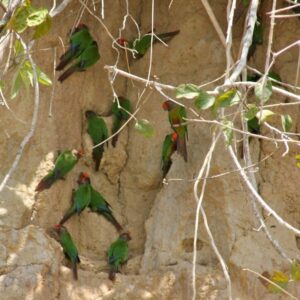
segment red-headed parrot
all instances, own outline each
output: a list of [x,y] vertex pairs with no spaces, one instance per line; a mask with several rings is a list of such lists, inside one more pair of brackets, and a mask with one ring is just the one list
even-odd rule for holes
[[113,224],[118,232],[122,231],[122,227],[118,222],[113,215],[110,204],[106,201],[102,195],[92,187],[91,192],[91,200],[89,204],[89,207],[92,211],[104,216],[107,220]]
[[54,226],[56,232],[58,233],[59,237],[59,241],[63,249],[63,251],[67,259],[70,260],[72,267],[74,279],[76,280],[78,279],[77,268],[77,264],[81,262],[78,255],[78,251],[75,244],[74,243],[70,234],[67,229],[63,226],[58,224]]
[[81,173],[80,173],[78,181],[77,181],[79,185],[77,189],[73,192],[72,199],[72,205],[70,209],[66,212],[59,224],[62,225],[71,217],[75,214],[77,213],[78,215],[90,204],[91,198],[91,186],[90,179],[88,174],[84,172],[83,172]]
[[128,259],[128,243],[131,239],[130,234],[126,232],[121,234],[117,240],[112,243],[108,251],[108,261],[110,268],[109,275],[109,279],[113,281],[115,280],[116,273],[120,271],[119,270],[122,264],[126,263]]
[[186,162],[187,160],[187,149],[186,145],[187,135],[187,125],[181,125],[186,122],[187,115],[184,107],[173,102],[169,100],[163,103],[163,109],[168,111],[169,119],[169,121],[173,130],[177,133],[178,137],[177,138],[177,152],[182,155],[182,156]]
[[47,174],[39,183],[36,188],[35,191],[40,192],[44,190],[45,189],[49,189],[56,180],[60,179],[64,179],[64,176],[70,171],[71,171],[78,161],[80,157],[82,157],[83,153],[80,149],[80,151],[75,150],[69,151],[71,150],[66,150],[60,154],[56,160],[55,164],[54,169]]
[[85,48],[82,52],[75,60],[74,64],[69,67],[58,79],[61,83],[62,82],[75,72],[81,72],[94,65],[100,58],[100,56],[98,46],[96,41],[93,41],[92,43]]
[[[121,46],[124,46],[136,51],[135,55],[138,59],[139,58],[143,57],[151,45],[151,33],[148,33],[139,38],[137,38],[131,41],[127,41],[127,40],[123,38],[119,38],[117,41]],[[153,43],[157,42],[161,39],[164,43],[169,41],[181,31],[177,30],[176,31],[168,32],[154,35],[153,38]]]
[[162,165],[163,177],[164,179],[169,170],[172,164],[171,155],[176,151],[177,145],[178,134],[175,132],[172,134],[170,134],[166,135],[163,145],[162,152]]
[[[89,110],[85,113],[87,120],[87,131],[91,138],[94,146],[100,143],[108,138],[108,130],[105,121],[96,113],[93,111]],[[93,159],[95,162],[95,170],[98,171],[103,153],[104,151],[104,144],[102,144],[102,145],[95,148],[93,148]]]
[[88,27],[84,24],[79,24],[75,29],[71,35],[69,41],[70,45],[68,49],[60,58],[60,63],[57,65],[56,70],[63,70],[65,67],[67,65],[81,54],[93,41],[93,39],[89,31]]
[[[113,104],[112,107],[113,123],[112,130],[112,134],[116,133],[122,126],[125,121],[129,118],[132,111],[131,105],[129,100],[123,97],[118,97],[118,101],[119,101],[120,107],[118,107],[118,103],[116,100]],[[118,137],[118,134],[112,138],[112,144],[115,148]]]

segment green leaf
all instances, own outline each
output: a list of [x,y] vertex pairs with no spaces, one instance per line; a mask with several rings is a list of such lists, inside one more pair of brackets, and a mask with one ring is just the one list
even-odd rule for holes
[[193,84],[180,84],[176,89],[176,98],[183,98],[192,99],[198,96],[201,90],[195,85]]
[[194,105],[198,108],[204,110],[209,108],[214,105],[215,99],[216,98],[210,95],[206,92],[204,91],[200,91],[197,97],[194,102]]
[[22,6],[18,8],[17,9],[13,15],[10,22],[9,23],[9,27],[11,28],[18,33],[21,33],[26,30],[27,26],[27,18],[29,15],[31,11],[30,7],[24,6]]
[[257,82],[257,83],[255,86],[255,94],[258,99],[264,103],[268,101],[272,94],[272,84],[270,80],[266,80],[264,87],[261,81]]
[[259,121],[260,124],[264,122],[270,117],[275,114],[271,111],[269,110],[263,110],[258,112],[257,112],[256,116]]
[[17,39],[16,38],[14,48],[14,52],[16,56],[24,53],[24,48],[21,42]]
[[33,11],[27,16],[26,22],[27,26],[32,27],[37,26],[43,23],[46,19],[48,15],[48,10],[44,8],[35,9],[37,8],[31,10]]
[[289,132],[292,126],[292,120],[291,116],[287,114],[288,115],[281,115],[282,127],[285,132]]
[[21,87],[22,79],[20,75],[20,73],[18,73],[13,82],[11,92],[11,99],[14,99],[18,94],[20,87]]
[[222,107],[227,107],[235,105],[240,102],[241,97],[240,93],[235,89],[231,89],[217,96],[214,106],[215,108]]
[[48,86],[52,85],[52,82],[50,78],[43,72],[38,68],[37,67],[38,79],[39,83],[44,84],[42,85]]
[[231,145],[233,137],[233,122],[228,120],[224,120],[223,122],[224,126],[223,125],[223,130],[225,137],[226,143],[227,145]]
[[[295,156],[296,160],[300,160],[300,154],[298,154]],[[298,162],[296,163],[297,167],[299,167],[300,169],[300,162]]]
[[[273,275],[271,276],[270,280],[272,281],[285,290],[287,289],[287,287],[289,279],[287,275],[280,271],[275,271]],[[274,285],[269,283],[267,286],[268,290],[273,293],[282,293],[282,292],[279,288]]]
[[155,132],[154,128],[153,127],[149,121],[145,119],[140,119],[142,120],[137,121],[135,125],[135,128],[136,130],[147,138],[154,136]]
[[291,275],[292,279],[296,281],[300,281],[300,266],[299,262],[295,261],[293,261],[293,263],[291,265]]
[[249,104],[248,107],[249,108],[248,111],[247,110],[244,114],[244,116],[246,120],[250,120],[254,118],[259,110],[259,108],[254,104]]
[[[274,86],[280,85],[276,82],[282,82],[282,80],[279,74],[276,73],[272,71],[271,70],[268,74],[268,77],[272,83],[273,87]],[[275,80],[277,81],[274,81]]]
[[52,25],[52,20],[50,16],[48,14],[45,20],[45,21],[36,27],[35,32],[33,38],[36,39],[37,39],[47,34],[49,31]]

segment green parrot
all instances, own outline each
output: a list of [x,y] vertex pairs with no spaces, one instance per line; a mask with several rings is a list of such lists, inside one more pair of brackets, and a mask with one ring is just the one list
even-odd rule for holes
[[131,239],[130,234],[126,232],[121,234],[117,240],[112,243],[108,251],[108,262],[110,266],[109,277],[110,280],[114,281],[115,279],[116,274],[123,263],[124,265],[128,259],[128,243]]
[[71,75],[75,72],[81,72],[94,65],[100,58],[100,56],[98,46],[96,41],[93,41],[92,43],[88,45],[76,59],[74,64],[69,67],[58,79],[61,83],[65,80]]
[[79,176],[78,183],[79,187],[73,192],[72,199],[72,204],[71,208],[67,211],[59,223],[61,225],[62,225],[71,217],[75,214],[77,213],[78,215],[90,204],[91,198],[91,188],[90,179],[88,174],[84,172],[81,172]]
[[[129,100],[123,97],[118,97],[119,105],[120,103],[120,107],[119,109],[117,101],[114,102],[112,106],[113,123],[112,128],[112,134],[116,133],[122,126],[125,121],[129,118],[132,111],[131,105]],[[112,144],[115,148],[118,136],[119,135],[115,135],[112,139]],[[128,111],[129,113],[126,112]]]
[[[108,130],[105,121],[96,113],[93,111],[89,110],[85,113],[87,120],[87,131],[91,138],[94,146],[100,143],[108,138]],[[93,159],[95,162],[95,170],[98,171],[104,150],[104,144],[93,149]]]
[[71,35],[69,41],[70,45],[68,49],[60,58],[60,62],[56,68],[56,70],[63,70],[65,67],[67,65],[81,54],[89,45],[93,43],[93,39],[89,31],[88,27],[84,24],[79,24],[75,29]]
[[[149,33],[144,35],[140,38],[137,38],[131,41],[127,41],[127,40],[123,38],[119,38],[117,41],[120,45],[124,47],[128,47],[128,48],[136,51],[135,56],[135,57],[139,58],[143,57],[151,45],[151,33]],[[157,42],[161,39],[164,43],[169,41],[181,31],[177,30],[175,31],[158,34],[153,36],[153,43]]]
[[171,156],[176,150],[178,135],[175,131],[173,134],[170,134],[166,135],[163,145],[162,152],[162,165],[163,177],[164,179],[169,170],[172,164]]
[[66,150],[60,154],[56,160],[54,168],[40,181],[35,190],[35,191],[40,192],[44,190],[45,189],[49,189],[56,180],[60,179],[64,179],[64,177],[76,164],[78,162],[79,158],[83,156],[83,152],[81,150],[79,151],[75,150],[69,151],[71,150]]
[[59,241],[63,249],[63,251],[67,259],[71,261],[74,279],[77,280],[78,278],[77,268],[77,264],[81,262],[78,255],[78,251],[75,244],[74,243],[70,234],[67,229],[63,226],[59,224],[54,226],[55,231],[58,233],[59,237]]
[[163,109],[168,111],[169,119],[172,128],[177,134],[178,135],[176,148],[178,153],[181,154],[185,161],[187,162],[187,149],[186,145],[187,135],[187,125],[180,125],[185,122],[186,122],[187,115],[184,107],[173,102],[169,100],[167,100],[162,105]]
[[253,56],[256,49],[257,45],[262,45],[263,41],[263,27],[261,18],[258,15],[257,18],[254,28],[252,40],[252,43],[249,49],[247,58],[248,60]]
[[110,204],[108,203],[100,193],[93,188],[91,188],[91,200],[89,204],[89,207],[92,211],[104,216],[107,220],[113,224],[118,232],[122,231],[122,227],[118,222],[113,215]]

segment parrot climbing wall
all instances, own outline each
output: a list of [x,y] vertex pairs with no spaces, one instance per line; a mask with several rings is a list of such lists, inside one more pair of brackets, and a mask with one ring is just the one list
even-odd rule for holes
[[[134,124],[130,123],[121,133],[116,148],[109,146],[104,153],[99,173],[94,171],[91,150],[92,144],[86,132],[85,110],[93,110],[102,115],[111,128],[112,91],[104,65],[114,65],[117,53],[111,48],[112,41],[98,21],[85,10],[81,22],[87,24],[100,47],[101,59],[95,66],[83,73],[77,73],[61,84],[55,79],[53,88],[41,87],[38,122],[34,136],[25,149],[19,166],[0,196],[0,290],[5,299],[52,299],[61,300],[122,299],[190,299],[192,294],[191,277],[193,249],[194,222],[196,206],[193,194],[193,179],[197,174],[211,143],[210,126],[194,123],[188,126],[188,164],[176,153],[173,157],[173,164],[168,175],[168,184],[163,184],[160,161],[162,144],[166,134],[170,133],[167,113],[161,107],[164,98],[155,90],[148,88],[141,99],[142,107],[136,117],[147,119],[155,126],[155,138],[146,139],[134,130]],[[262,231],[256,231],[257,223],[254,217],[249,195],[236,172],[225,176],[209,180],[204,201],[204,206],[213,236],[222,255],[228,264],[233,284],[233,291],[235,299],[269,299],[265,289],[255,277],[241,269],[250,268],[260,273],[288,267],[269,242]],[[179,34],[170,41],[168,48],[158,43],[153,46],[152,77],[160,82],[175,85],[187,82],[197,84],[207,82],[223,74],[225,67],[225,52],[200,1],[175,0],[169,11],[169,0],[155,2],[155,28],[158,33],[180,29]],[[69,220],[66,225],[77,245],[81,260],[78,283],[73,280],[71,271],[64,260],[60,245],[52,237],[51,227],[58,222],[69,206],[72,192],[80,171],[89,172],[94,187],[104,195],[113,208],[115,216],[131,235],[129,261],[122,274],[117,274],[116,283],[109,282],[107,274],[106,251],[117,236],[115,229],[102,217],[85,211]],[[296,200],[300,197],[297,185],[300,176],[294,164],[295,149],[283,159],[280,152],[262,164],[258,175],[259,191],[286,220],[299,228],[300,211]],[[1,144],[0,155],[2,179],[10,168],[22,139],[29,129],[34,104],[32,95],[23,91],[19,97],[9,103],[13,113],[1,107]],[[227,299],[226,283],[217,259],[211,247],[201,219],[197,245],[197,299]],[[49,75],[53,73],[53,60],[63,53],[60,36],[64,42],[82,5],[74,0],[53,22],[51,32],[36,43],[33,57],[42,70]],[[64,180],[58,182],[50,189],[37,195],[34,190],[40,179],[51,169],[58,150],[82,148],[86,154]],[[126,12],[125,1],[118,0],[111,8],[109,1],[105,2],[105,25],[116,38]],[[142,34],[151,30],[151,1],[133,1],[129,2],[130,12],[139,24]],[[114,82],[115,93],[130,99],[134,108],[144,88],[142,84],[118,76]],[[299,252],[294,234],[280,227],[270,216],[266,222],[290,256],[296,257]],[[282,48],[287,41],[299,37],[299,21],[295,17],[280,24],[275,47]],[[212,163],[211,175],[233,170],[233,166],[223,144],[218,144]],[[298,51],[292,51],[287,55],[280,58],[277,69],[283,80],[292,81]],[[128,59],[132,74],[147,78],[150,56],[149,50],[141,60]],[[212,4],[221,26],[226,29],[226,0]],[[252,147],[257,158],[274,151],[271,144],[254,141]],[[254,63],[263,66],[265,49],[262,45],[254,58]],[[135,25],[129,21],[125,33],[128,40],[136,36]],[[243,25],[241,19],[233,40],[236,50]],[[298,128],[298,108],[290,111],[294,121],[294,131]],[[127,70],[125,56],[122,52],[118,67]],[[41,6],[52,7],[52,1],[38,1]],[[293,174],[287,183],[285,174]],[[49,118],[49,107],[52,102],[52,110]]]

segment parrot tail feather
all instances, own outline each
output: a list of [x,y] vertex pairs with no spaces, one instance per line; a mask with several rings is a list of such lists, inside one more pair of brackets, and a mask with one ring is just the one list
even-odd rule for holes
[[109,279],[114,282],[116,278],[117,267],[113,266],[111,266],[109,273]]
[[49,177],[49,175],[46,176],[40,181],[35,190],[36,192],[40,192],[44,190],[45,189],[49,189],[56,180],[55,176],[52,173]]
[[95,164],[95,170],[96,172],[100,170],[99,169],[103,153],[103,149],[104,148],[100,149],[100,146],[99,148],[95,148],[93,152],[93,157]]
[[111,142],[113,147],[115,147],[118,139],[118,134],[113,137]]
[[78,70],[78,66],[76,65],[74,65],[72,66],[66,70],[63,74],[59,76],[58,81],[62,82],[61,83],[74,73],[74,72]]
[[169,41],[170,40],[175,36],[178,34],[179,34],[180,30],[176,30],[176,31],[169,32],[158,34],[158,37],[165,42]]
[[124,229],[123,228],[115,218],[112,214],[111,217],[110,221],[115,227],[118,232],[120,232]]
[[177,152],[182,155],[183,159],[184,157],[185,162],[187,162],[187,149],[185,136],[183,137],[179,137],[177,140]]
[[172,160],[170,159],[167,160],[167,161],[163,163],[162,169],[163,173],[163,178],[165,178],[170,169],[170,168],[172,164]]
[[78,280],[78,276],[77,265],[75,262],[73,265],[72,263],[72,268],[74,280],[78,281],[76,280]]
[[59,225],[62,225],[76,213],[72,210],[69,210],[63,217],[59,223]]
[[56,70],[59,71],[64,69],[67,64],[71,61],[71,57],[67,55],[69,53],[67,53],[61,57],[61,60],[59,64],[57,65]]

